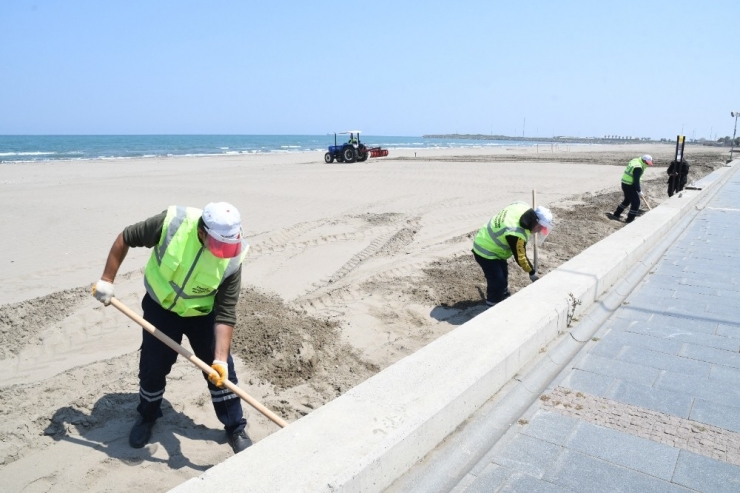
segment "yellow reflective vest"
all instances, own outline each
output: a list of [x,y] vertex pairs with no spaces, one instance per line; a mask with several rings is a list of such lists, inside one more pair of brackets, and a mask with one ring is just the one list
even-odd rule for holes
[[526,211],[530,209],[529,205],[523,202],[515,202],[505,208],[480,229],[475,238],[473,248],[475,253],[484,258],[505,260],[514,255],[505,238],[506,235],[512,235],[522,239],[526,242],[530,239],[531,232],[520,226],[520,218]]
[[201,209],[171,206],[167,211],[159,243],[153,249],[145,270],[145,286],[148,293],[160,306],[183,317],[208,315],[213,309],[216,293],[223,280],[237,271],[247,253],[248,246],[244,242],[240,256],[229,259],[221,259],[211,254],[198,238],[197,227],[202,214]]
[[634,178],[633,174],[636,167],[641,167],[643,174],[647,165],[643,162],[641,158],[633,158],[628,164],[625,169],[622,179],[622,183],[629,185],[632,185],[634,182]]

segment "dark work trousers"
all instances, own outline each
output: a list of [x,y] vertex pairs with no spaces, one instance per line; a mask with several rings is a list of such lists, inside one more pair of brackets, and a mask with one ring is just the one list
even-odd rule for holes
[[[140,392],[140,402],[137,410],[145,420],[154,420],[162,416],[161,405],[166,383],[166,378],[177,358],[178,353],[156,338],[144,329],[139,368]],[[174,313],[164,309],[147,294],[142,299],[143,318],[180,345],[183,335],[187,336],[195,355],[208,365],[213,361],[215,348],[214,313],[205,316],[193,317],[181,317]],[[230,434],[244,429],[246,425],[239,397],[228,389],[221,389],[209,382],[204,374],[216,414],[219,420]],[[228,380],[237,385],[237,380],[232,357],[228,356]]]
[[493,303],[497,303],[502,301],[510,296],[510,292],[508,288],[508,265],[506,260],[494,259],[489,259],[482,257],[473,251],[475,259],[482,269],[487,283],[486,301]]
[[629,185],[622,183],[622,190],[624,194],[624,201],[619,205],[613,215],[618,218],[629,204],[630,208],[626,222],[631,222],[634,220],[638,213],[640,205],[640,197],[638,192],[634,185]]

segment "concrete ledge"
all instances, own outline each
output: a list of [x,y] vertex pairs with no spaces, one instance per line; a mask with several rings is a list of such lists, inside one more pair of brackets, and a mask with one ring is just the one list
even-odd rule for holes
[[633,265],[641,260],[700,198],[718,187],[737,169],[733,167],[719,169],[701,181],[702,190],[687,190],[671,198],[631,224],[591,247],[529,287],[362,383],[343,395],[233,457],[175,488],[175,492],[233,491],[278,492],[382,491],[436,446],[490,398],[560,332],[566,330],[569,293],[582,301],[575,314],[583,312]]

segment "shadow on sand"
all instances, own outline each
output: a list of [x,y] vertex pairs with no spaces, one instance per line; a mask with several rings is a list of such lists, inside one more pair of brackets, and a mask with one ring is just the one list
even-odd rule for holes
[[[59,408],[51,418],[51,422],[43,433],[57,441],[66,441],[102,451],[112,458],[131,466],[147,461],[167,464],[172,470],[187,467],[200,471],[208,470],[214,464],[195,464],[182,454],[179,436],[194,440],[205,440],[223,444],[227,442],[224,431],[209,428],[194,422],[187,416],[173,409],[169,402],[165,399],[162,405],[163,417],[158,420],[153,429],[150,444],[140,449],[133,449],[128,442],[128,434],[138,415],[135,410],[139,400],[138,394],[113,393],[102,396],[94,405],[90,414],[70,406]],[[156,454],[167,458],[154,457],[159,447],[163,447],[167,454]]]

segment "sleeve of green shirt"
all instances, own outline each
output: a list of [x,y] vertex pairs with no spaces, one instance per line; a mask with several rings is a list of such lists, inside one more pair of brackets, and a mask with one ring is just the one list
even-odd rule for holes
[[[236,325],[236,305],[239,297],[241,286],[241,265],[236,272],[224,280],[217,291],[214,305],[215,323],[221,323],[232,326]],[[139,247],[152,248],[158,244],[161,238],[163,226],[167,210],[159,214],[125,228],[123,232],[124,243],[131,248]]]

